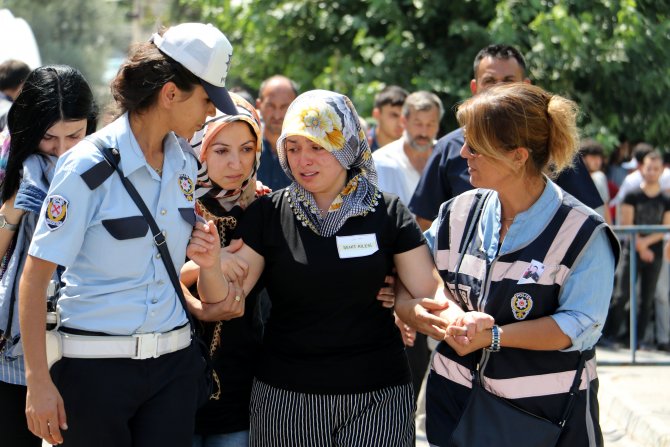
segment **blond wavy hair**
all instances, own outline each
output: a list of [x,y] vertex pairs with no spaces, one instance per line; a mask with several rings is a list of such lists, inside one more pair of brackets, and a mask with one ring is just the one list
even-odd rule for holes
[[575,155],[579,149],[579,134],[576,121],[579,111],[577,104],[573,101],[546,91],[539,87],[524,83],[510,83],[495,86],[466,100],[458,107],[457,116],[458,122],[465,130],[465,138],[468,145],[481,154],[501,161],[513,167],[511,160],[505,156],[505,151],[510,151],[522,147],[528,149],[529,155],[524,174],[535,175],[545,174],[554,176],[572,165]]

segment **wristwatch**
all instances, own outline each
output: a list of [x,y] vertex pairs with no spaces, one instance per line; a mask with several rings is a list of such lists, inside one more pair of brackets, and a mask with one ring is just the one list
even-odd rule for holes
[[12,224],[8,222],[7,223],[6,217],[4,214],[0,214],[0,229],[5,229],[9,231],[16,231],[20,225],[16,224]]
[[500,329],[498,325],[494,325],[491,329],[492,337],[491,345],[485,349],[489,351],[490,352],[499,352],[500,350]]

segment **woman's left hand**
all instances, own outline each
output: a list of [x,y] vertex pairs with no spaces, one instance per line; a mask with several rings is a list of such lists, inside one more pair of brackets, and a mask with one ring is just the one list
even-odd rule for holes
[[395,277],[391,275],[385,276],[385,285],[379,291],[376,299],[380,301],[382,306],[386,308],[393,308],[395,305],[395,292],[394,288],[395,282]]
[[398,300],[395,307],[396,313],[400,319],[412,328],[437,340],[444,340],[449,323],[444,319],[431,313],[445,309],[449,306],[449,302],[445,300],[438,300],[427,298],[422,299],[402,300]]
[[451,323],[447,329],[447,335],[453,337],[456,342],[464,346],[469,345],[476,335],[488,329],[491,329],[495,322],[494,318],[486,313],[474,311],[469,311],[461,315],[451,322]]
[[256,195],[257,197],[261,197],[268,194],[272,192],[272,189],[271,189],[262,183],[261,181],[257,180],[256,183]]
[[218,232],[215,224],[211,221],[204,223],[197,221],[194,227],[186,252],[187,256],[203,269],[208,269],[219,265],[219,260],[221,248]]

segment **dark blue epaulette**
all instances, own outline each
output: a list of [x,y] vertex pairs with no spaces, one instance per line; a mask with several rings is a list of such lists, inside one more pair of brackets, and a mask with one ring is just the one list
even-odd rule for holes
[[[108,178],[114,173],[114,168],[104,159],[80,175],[81,177],[90,189],[93,190],[100,186]],[[86,139],[101,149],[107,146],[104,142],[96,137],[88,136]],[[114,151],[115,158],[119,163],[120,157],[118,151]]]

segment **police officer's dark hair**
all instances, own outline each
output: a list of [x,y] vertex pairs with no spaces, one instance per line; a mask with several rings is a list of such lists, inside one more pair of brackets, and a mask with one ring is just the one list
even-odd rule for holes
[[[111,84],[112,95],[117,104],[117,113],[121,114],[125,112],[142,112],[156,103],[158,94],[163,86],[168,82],[173,82],[181,91],[192,92],[200,83],[200,79],[179,63],[159,50],[153,42],[142,42],[132,46],[128,58],[121,66],[115,78]],[[158,32],[162,35],[165,29]]]
[[399,86],[395,85],[389,85],[383,89],[375,96],[374,103],[374,108],[381,109],[381,107],[388,105],[395,106],[403,106],[406,99],[409,94],[406,90]]
[[25,80],[31,71],[29,66],[25,63],[18,60],[11,59],[4,62],[0,63],[0,92],[9,89],[14,89],[20,86]]
[[477,72],[482,59],[489,57],[496,59],[508,59],[512,58],[516,60],[519,65],[522,69],[523,75],[525,78],[526,68],[526,63],[522,54],[515,48],[511,46],[502,44],[493,44],[485,47],[478,52],[473,63],[473,77],[477,79]]
[[28,76],[21,91],[10,109],[8,116],[8,125],[10,132],[10,149],[5,176],[2,186],[2,202],[9,200],[18,189],[23,162],[31,155],[38,152],[39,143],[49,128],[60,121],[87,120],[86,135],[91,134],[96,130],[98,114],[98,109],[91,90],[83,75],[75,68],[63,65],[50,65],[35,69]]

